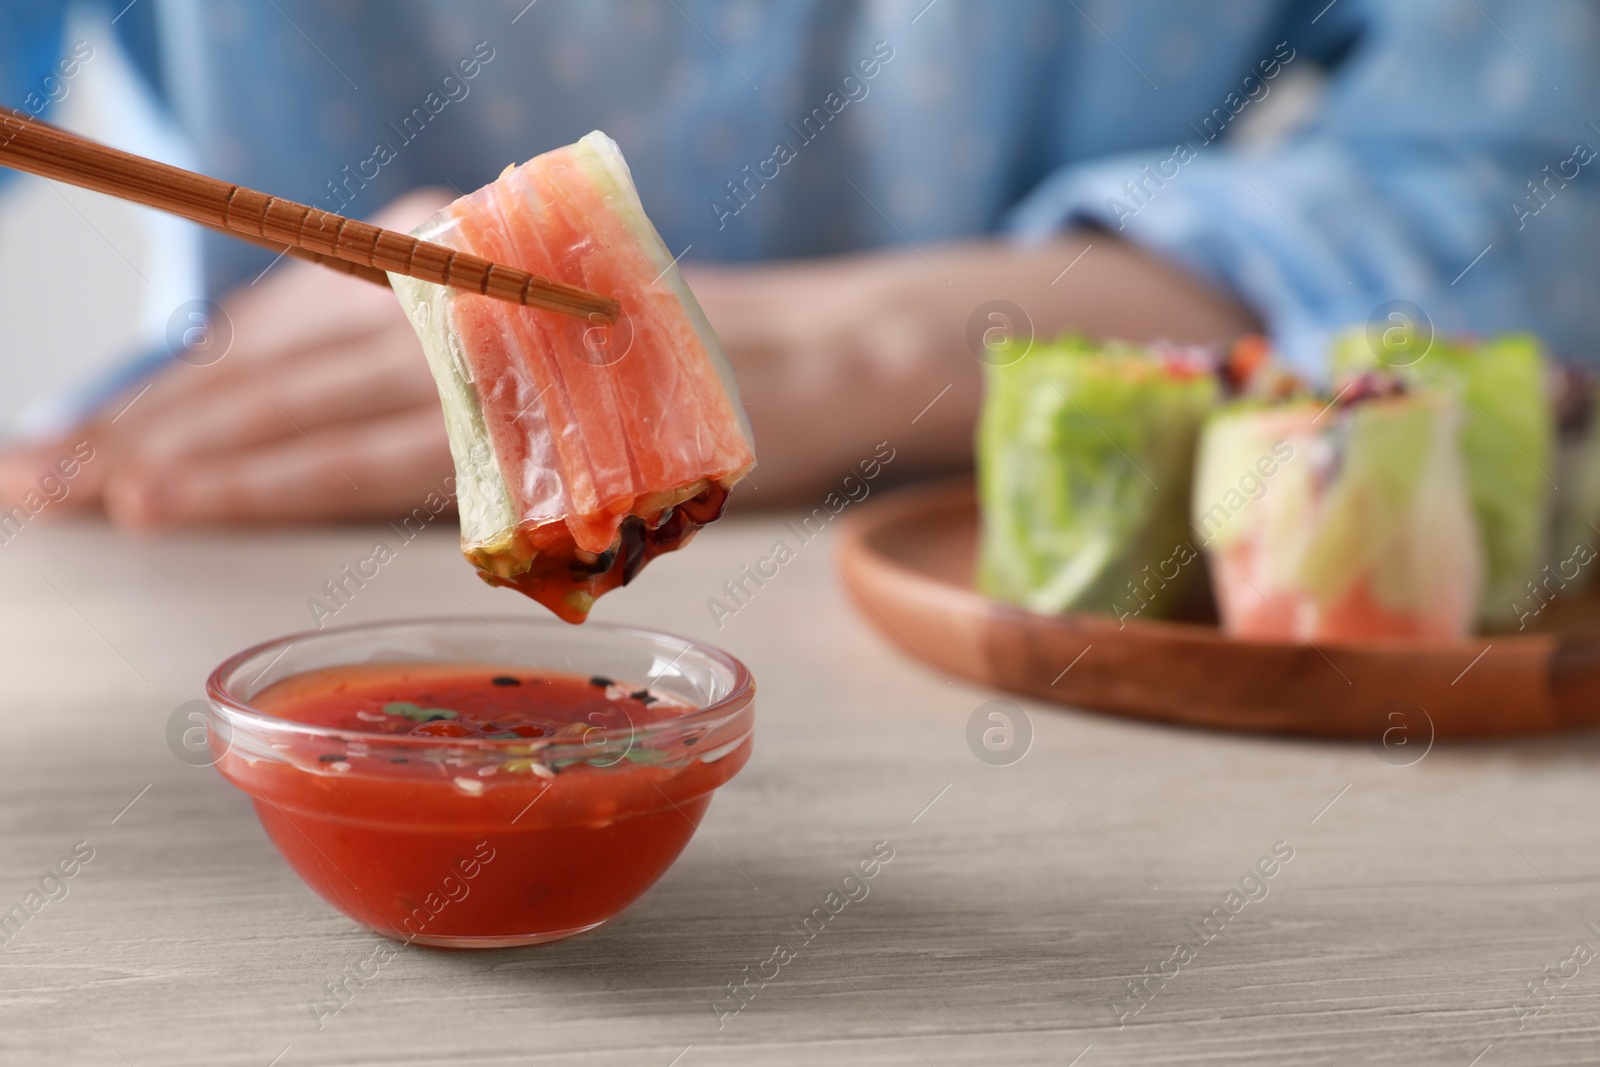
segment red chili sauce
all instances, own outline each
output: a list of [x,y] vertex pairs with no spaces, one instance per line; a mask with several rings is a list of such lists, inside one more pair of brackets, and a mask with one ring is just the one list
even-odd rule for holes
[[740,769],[750,754],[747,732],[658,725],[693,710],[659,689],[521,668],[423,664],[363,664],[312,671],[274,683],[251,701],[263,714],[340,732],[323,738],[294,735],[272,745],[272,758],[249,758],[236,743],[217,763],[222,773],[250,794],[270,838],[302,878],[335,907],[380,933],[423,943],[530,943],[581,931],[610,918],[652,885],[685,847],[709,804],[711,792]]

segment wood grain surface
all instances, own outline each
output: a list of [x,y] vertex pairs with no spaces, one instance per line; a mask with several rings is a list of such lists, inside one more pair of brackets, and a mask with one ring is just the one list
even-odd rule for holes
[[[465,955],[406,946],[319,1029],[313,1005],[382,944],[307,892],[277,857],[245,801],[209,768],[184,765],[168,747],[167,722],[218,660],[253,641],[311,625],[307,601],[385,538],[398,553],[339,610],[338,623],[421,614],[539,609],[476,583],[442,527],[405,544],[391,527],[149,539],[36,520],[0,548],[5,743],[0,749],[0,912],[24,901],[49,867],[87,841],[94,857],[0,947],[0,1063],[236,1067],[381,1064],[769,1065],[1126,1065],[1591,1064],[1600,1058],[1600,959],[1558,977],[1578,941],[1600,951],[1600,743],[1590,734],[1407,750],[1337,743],[1206,732],[1074,712],[945,677],[882,640],[850,607],[833,563],[837,528],[801,546],[780,519],[731,519],[601,603],[597,614],[712,640],[748,662],[760,683],[755,756],[715,799],[701,834],[660,884],[616,921],[584,937],[537,948]],[[879,840],[895,859],[734,1016],[713,1013],[743,981]],[[782,538],[795,555],[717,627],[707,601]],[[1294,857],[1245,885],[1257,897],[1230,913],[1230,896],[1278,843]],[[1011,749],[969,745],[969,730],[994,728],[993,713],[1010,719]],[[1550,975],[1547,999],[1533,1002],[1526,986]],[[1168,964],[1180,942],[1194,958]]]

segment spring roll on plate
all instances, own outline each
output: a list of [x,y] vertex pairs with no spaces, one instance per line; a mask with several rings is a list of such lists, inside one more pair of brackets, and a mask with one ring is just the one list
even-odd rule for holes
[[1470,631],[1482,582],[1483,563],[1460,446],[1461,416],[1452,398],[1436,392],[1407,392],[1401,382],[1373,377],[1354,383],[1338,401],[1306,400],[1275,404],[1242,404],[1217,412],[1202,435],[1194,495],[1194,524],[1209,559],[1213,588],[1224,630],[1237,638],[1305,642],[1462,637]]
[[1558,588],[1580,590],[1593,585],[1595,567],[1588,565],[1600,543],[1600,378],[1591,367],[1572,363],[1552,363],[1549,383],[1556,434],[1556,453],[1552,478],[1559,488],[1552,494],[1549,559],[1539,580],[1542,585],[1553,573]]
[[977,438],[979,491],[982,519],[977,581],[984,593],[1046,615],[1078,610],[1123,615],[1138,611],[1151,618],[1179,613],[1196,588],[1201,568],[1188,566],[1187,510],[1195,445],[1203,420],[1225,388],[1215,354],[1197,349],[1155,349],[1069,337],[1033,348],[1013,363],[986,367],[986,393]]
[[421,340],[441,396],[456,473],[463,552],[487,582],[520,589],[571,623],[583,621],[598,596],[633,579],[651,558],[681,546],[702,526],[720,516],[729,491],[755,464],[752,437],[730,369],[710,326],[642,207],[619,148],[601,133],[506,170],[496,181],[457,200],[414,232],[415,236],[613,297],[623,309],[613,327],[393,275],[392,284]]
[[1355,376],[1373,372],[1397,375],[1412,389],[1437,393],[1458,404],[1462,414],[1461,447],[1473,510],[1483,544],[1485,569],[1477,620],[1487,629],[1507,629],[1518,620],[1519,605],[1547,559],[1551,502],[1556,482],[1554,419],[1547,391],[1547,360],[1538,339],[1522,333],[1480,340],[1426,335],[1411,336],[1408,344],[1387,348],[1374,344],[1359,330],[1346,335],[1334,346],[1333,363],[1336,390]]

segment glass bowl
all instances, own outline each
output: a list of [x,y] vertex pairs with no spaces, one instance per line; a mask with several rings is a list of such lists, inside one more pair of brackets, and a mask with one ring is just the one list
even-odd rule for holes
[[[217,667],[207,684],[211,756],[222,776],[247,793],[269,838],[300,877],[331,905],[378,934],[448,949],[533,945],[594,929],[636,899],[668,869],[697,829],[714,791],[747,763],[752,745],[754,680],[739,661],[715,648],[658,632],[590,622],[578,628],[556,620],[476,617],[410,620],[295,634],[247,649]],[[537,739],[424,736],[320,727],[277,717],[252,706],[254,697],[286,678],[322,668],[388,663],[457,665],[503,673],[557,672],[641,685],[686,705],[683,714],[635,726],[583,728],[580,735]]]

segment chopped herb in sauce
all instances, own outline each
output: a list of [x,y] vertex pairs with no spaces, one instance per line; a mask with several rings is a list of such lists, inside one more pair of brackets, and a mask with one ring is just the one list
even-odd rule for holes
[[403,716],[419,722],[454,719],[458,717],[458,712],[451,709],[432,707],[423,707],[411,702],[388,702],[383,707],[383,711],[387,714]]

